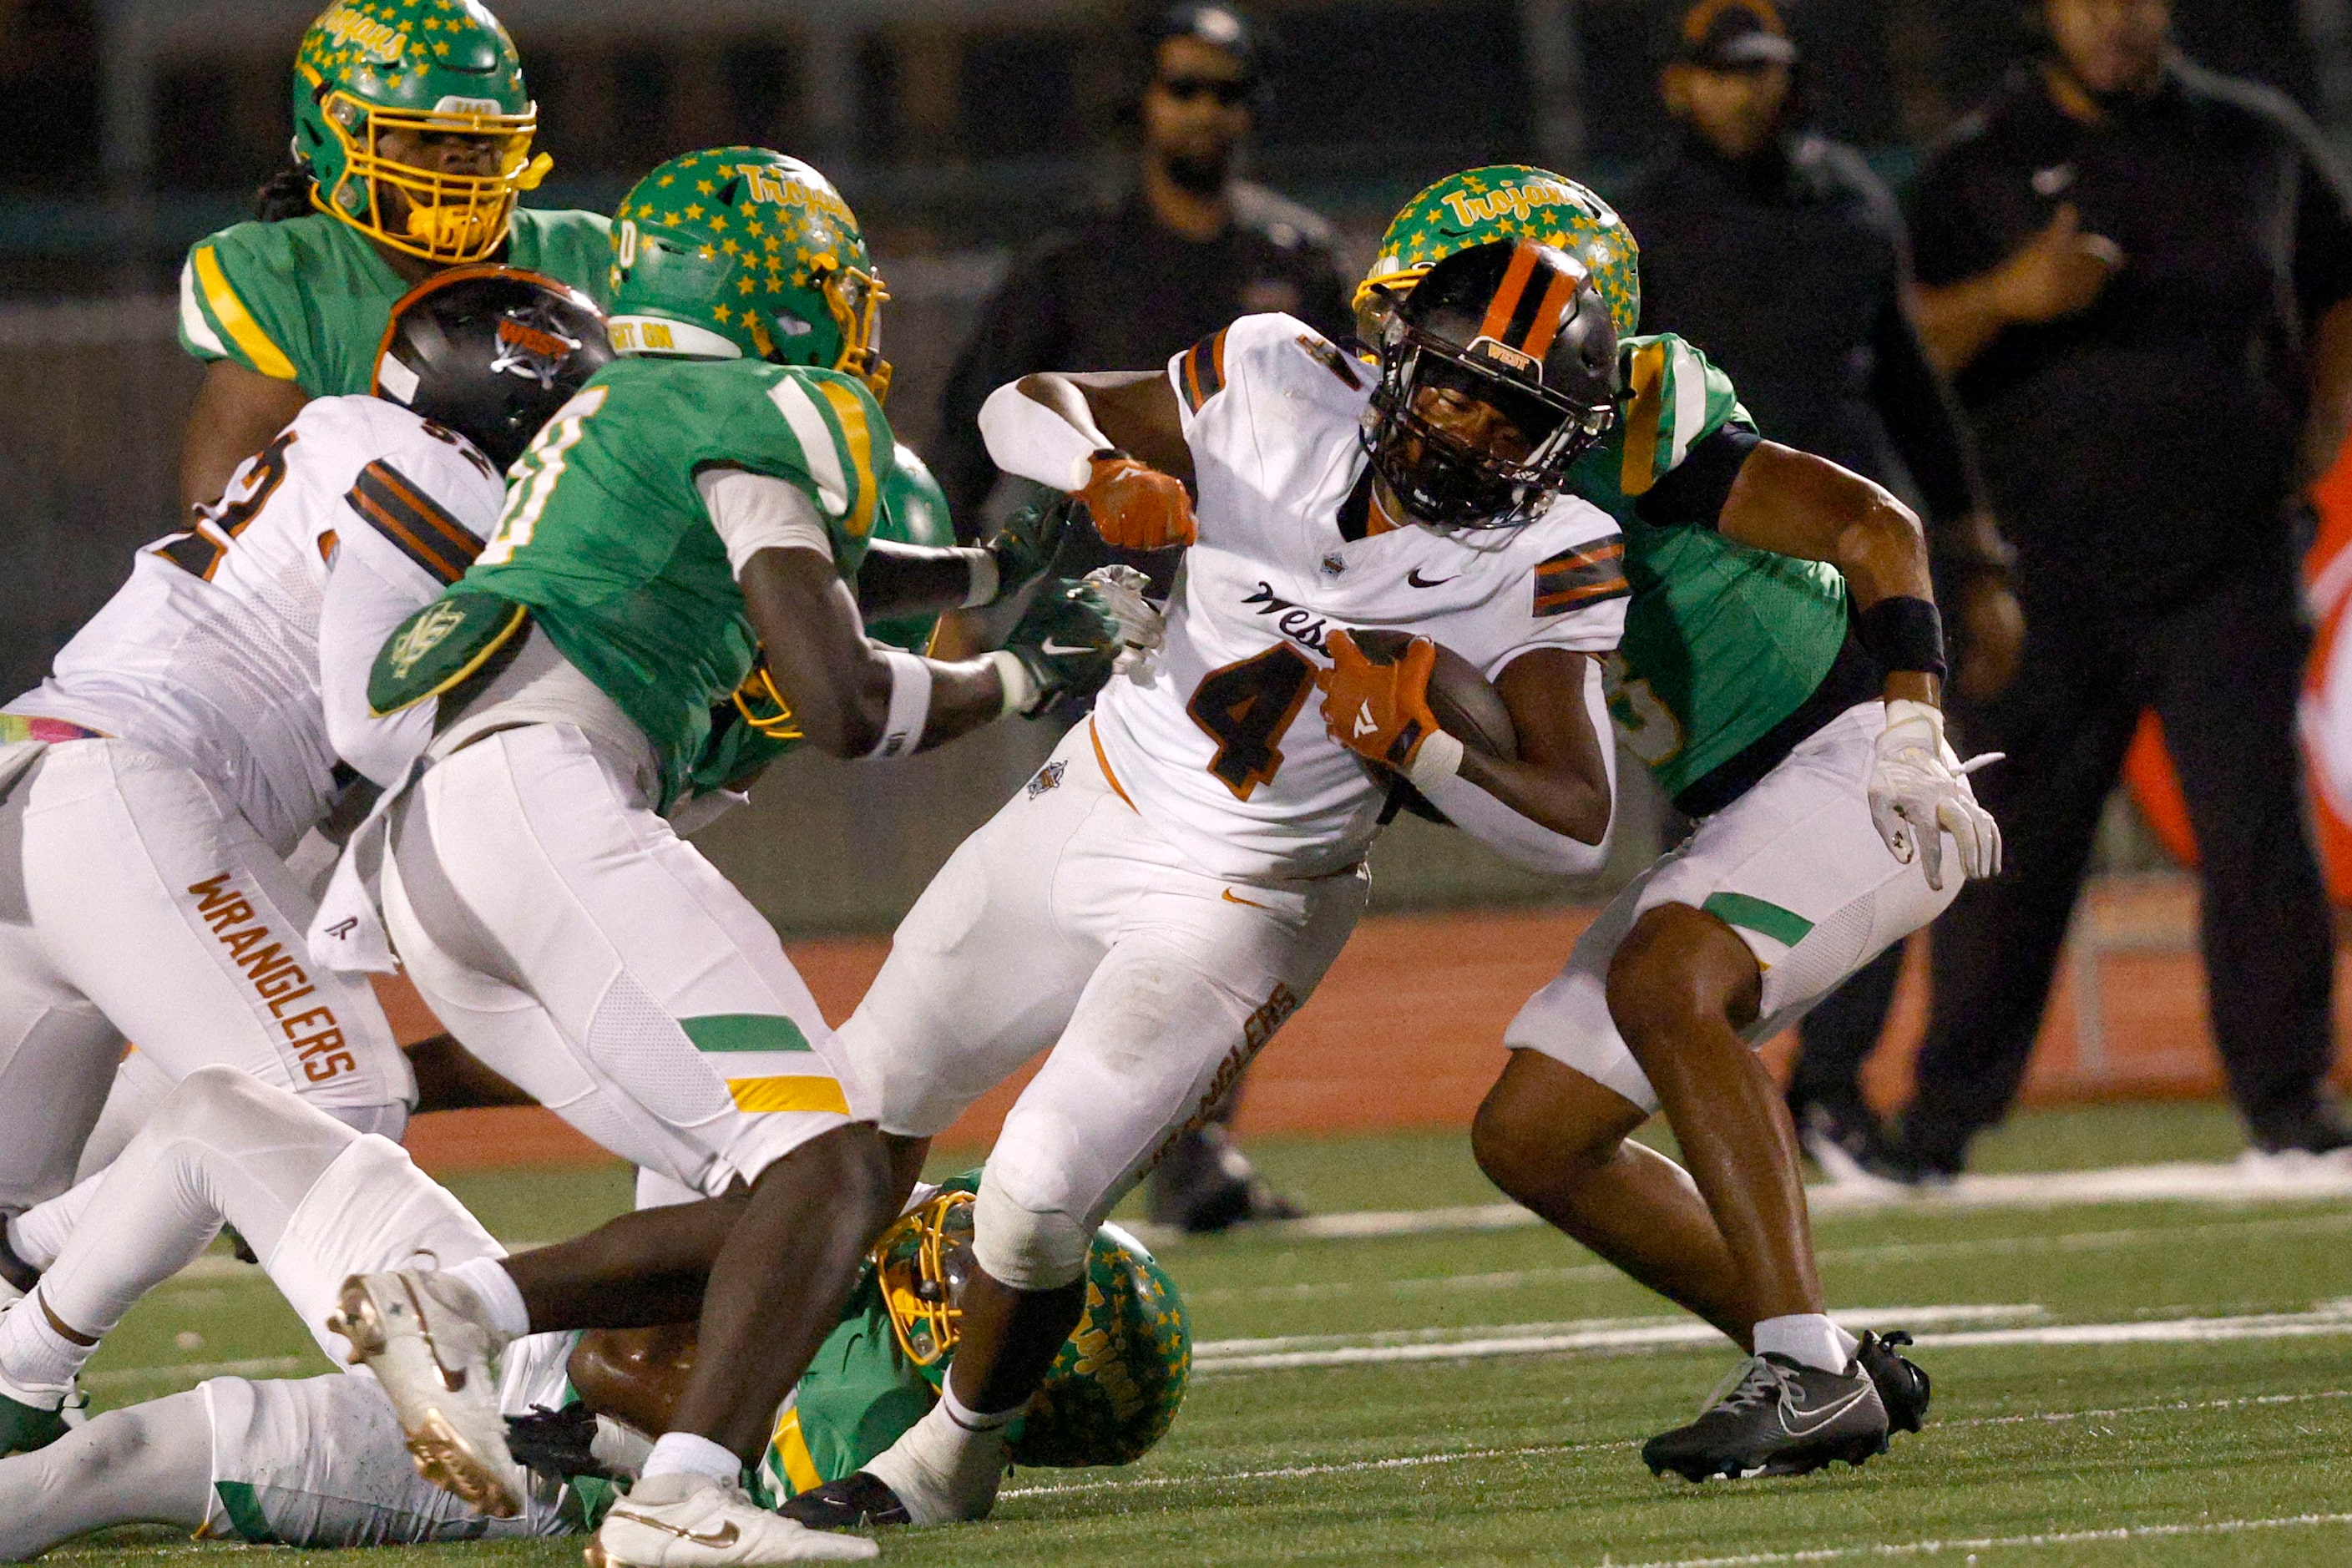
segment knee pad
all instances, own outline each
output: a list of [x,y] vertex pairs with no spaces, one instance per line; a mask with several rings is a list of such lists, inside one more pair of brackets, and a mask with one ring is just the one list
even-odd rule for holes
[[1083,1276],[1095,1231],[1085,1216],[1042,1205],[1013,1188],[1020,1184],[1000,1181],[993,1167],[984,1174],[974,1206],[974,1258],[992,1278],[1015,1289],[1040,1292],[1066,1285]]

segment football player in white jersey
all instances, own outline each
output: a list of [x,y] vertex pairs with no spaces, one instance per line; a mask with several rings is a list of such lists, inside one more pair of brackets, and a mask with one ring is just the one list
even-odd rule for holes
[[359,763],[425,742],[430,712],[374,724],[331,726],[321,687],[362,684],[384,630],[464,571],[503,503],[502,467],[607,355],[601,316],[585,298],[552,280],[498,268],[447,271],[402,301],[379,363],[378,395],[316,400],[238,475],[194,528],[140,552],[128,583],[59,654],[50,678],[0,713],[0,1207],[12,1213],[0,1258],[12,1297],[58,1251],[88,1184],[61,1198],[130,1037],[150,1068],[173,1079],[221,1063],[291,1091],[357,1129],[399,1136],[415,1096],[414,1079],[364,979],[321,971],[302,950],[313,899],[286,862],[299,839],[330,818]]
[[[940,872],[898,931],[889,960],[840,1037],[901,1157],[919,1156],[928,1139],[1044,1046],[1053,1051],[1006,1121],[976,1201],[976,1277],[964,1296],[963,1339],[940,1405],[866,1470],[786,1505],[809,1523],[940,1522],[988,1513],[1004,1462],[1005,1435],[1081,1308],[1086,1236],[1311,993],[1363,908],[1366,855],[1389,791],[1367,758],[1395,770],[1456,821],[1562,868],[1595,862],[1609,823],[1612,781],[1598,662],[1617,645],[1627,591],[1616,524],[1562,491],[1569,465],[1610,426],[1616,348],[1609,317],[1579,261],[1554,248],[1507,241],[1457,257],[1422,284],[1375,371],[1284,314],[1245,317],[1157,373],[1032,376],[992,395],[982,425],[1001,468],[1085,496],[1107,531],[1193,535],[1156,659],[1115,679],[1048,763]],[[1495,683],[1517,729],[1517,759],[1500,761],[1438,727],[1424,693],[1435,644],[1454,651]],[[1403,658],[1376,664],[1356,640],[1374,629],[1415,636]]]

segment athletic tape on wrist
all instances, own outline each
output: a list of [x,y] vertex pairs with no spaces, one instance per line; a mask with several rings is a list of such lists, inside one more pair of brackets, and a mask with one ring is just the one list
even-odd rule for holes
[[1465,750],[1464,743],[1457,738],[1439,729],[1424,737],[1408,769],[1408,777],[1416,788],[1425,789],[1436,782],[1458,773]]
[[977,420],[990,456],[999,468],[1069,494],[1083,489],[1091,479],[1094,456],[1108,444],[1097,430],[1077,428],[1066,416],[1023,393],[1016,384],[1006,384],[989,395]]
[[1914,596],[1897,595],[1881,599],[1855,617],[1856,637],[1864,648],[1887,670],[1927,673],[1941,679],[1948,674],[1940,612],[1933,602]]
[[1000,650],[987,656],[997,669],[1003,695],[999,715],[1000,720],[1023,711],[1034,700],[1038,691],[1037,680],[1024,662],[1009,651]]
[[1001,591],[1001,574],[995,556],[984,548],[966,547],[956,552],[967,561],[971,576],[970,586],[961,606],[967,609],[984,606],[993,603]]
[[891,668],[890,700],[882,735],[866,756],[870,759],[887,759],[907,755],[919,749],[927,723],[933,686],[931,667],[927,660],[901,649],[878,649]]

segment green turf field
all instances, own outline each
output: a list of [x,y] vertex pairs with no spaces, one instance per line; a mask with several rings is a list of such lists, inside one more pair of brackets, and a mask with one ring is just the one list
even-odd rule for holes
[[[1650,1479],[1634,1454],[1642,1437],[1684,1419],[1735,1358],[1576,1248],[1540,1228],[1319,1242],[1244,1236],[1171,1246],[1162,1254],[1188,1292],[1202,1354],[1184,1414],[1162,1447],[1129,1471],[1017,1473],[991,1523],[887,1540],[885,1560],[913,1563],[1210,1563],[1728,1564],[1927,1559],[1984,1565],[2352,1563],[2352,1200],[2215,1205],[2181,1203],[1840,1215],[1820,1225],[1832,1304],[1857,1322],[1914,1323],[1937,1392],[1930,1426],[1860,1471],[1697,1488]],[[266,1376],[322,1366],[259,1276],[211,1266],[142,1306],[94,1364],[89,1384],[100,1405],[161,1394],[223,1369]],[[1276,1178],[1324,1212],[1492,1204],[1458,1137],[1407,1136],[1260,1148]],[[2227,1116],[2206,1107],[2050,1113],[2024,1120],[1983,1152],[1988,1168],[2076,1169],[2162,1158],[2227,1158],[2238,1145]],[[478,1175],[454,1184],[500,1236],[543,1240],[596,1220],[626,1199],[617,1173]],[[111,1564],[233,1551],[131,1531],[59,1554]],[[577,1542],[420,1552],[453,1568],[499,1561],[576,1563]]]

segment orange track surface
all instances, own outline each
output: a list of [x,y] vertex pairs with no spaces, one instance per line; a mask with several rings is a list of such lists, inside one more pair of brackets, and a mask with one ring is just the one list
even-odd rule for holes
[[[1519,1005],[1557,972],[1591,910],[1391,916],[1365,921],[1313,999],[1264,1053],[1249,1079],[1240,1125],[1244,1133],[1336,1133],[1423,1127],[1465,1127],[1505,1058],[1499,1039]],[[2071,963],[2063,965],[2025,1092],[2029,1102],[2218,1096],[2221,1086],[2204,1018],[2204,982],[2192,949],[2193,897],[2174,879],[2114,884],[2094,893],[2086,921],[2123,946],[2098,958],[2100,1027],[2096,1060],[2084,1062]],[[419,1119],[408,1141],[420,1163],[436,1171],[608,1157],[544,1110],[450,1112]],[[790,951],[828,1017],[837,1023],[854,1007],[887,951],[884,939],[795,942]],[[1873,1060],[1867,1082],[1874,1100],[1891,1105],[1906,1092],[1924,1015],[1923,953],[1914,951],[1886,1045]],[[940,1141],[946,1145],[985,1146],[1026,1075],[984,1099]],[[383,987],[404,1040],[433,1032],[433,1021],[403,982]],[[1783,1067],[1791,1043],[1786,1037],[1767,1048],[1768,1060]]]

